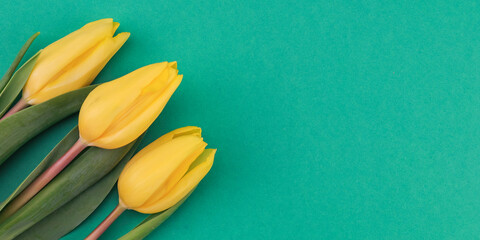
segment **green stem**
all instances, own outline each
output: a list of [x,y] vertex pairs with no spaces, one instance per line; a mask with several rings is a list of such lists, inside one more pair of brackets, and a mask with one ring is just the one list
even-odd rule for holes
[[52,165],[46,170],[37,178],[11,202],[7,205],[5,209],[1,213],[0,218],[0,222],[2,222],[13,214],[22,207],[41,190],[73,160],[81,151],[87,147],[83,142],[79,139],[69,150]]
[[118,204],[114,210],[99,224],[95,230],[90,233],[85,239],[86,240],[95,240],[99,238],[108,228],[126,209],[125,207],[120,204]]
[[0,121],[4,119],[25,108],[29,106],[29,104],[22,98],[0,119]]

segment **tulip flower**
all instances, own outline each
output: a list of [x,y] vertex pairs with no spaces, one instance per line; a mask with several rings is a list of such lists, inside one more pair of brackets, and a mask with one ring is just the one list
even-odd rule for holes
[[120,23],[113,22],[113,19],[104,19],[89,23],[78,30],[53,43],[40,51],[38,58],[26,83],[23,89],[23,95],[21,99],[4,117],[4,118],[28,106],[41,103],[64,93],[84,87],[90,84],[108,62],[121,47],[129,37],[130,33],[126,32],[113,36]]
[[163,62],[145,66],[118,79],[103,84],[95,88],[87,97],[80,110],[79,117],[79,130],[80,136],[76,143],[61,157],[31,184],[13,201],[9,205],[5,211],[12,214],[26,203],[60,172],[82,151],[89,146],[93,146],[106,149],[115,149],[126,145],[138,138],[153,122],[159,115],[170,98],[181,82],[182,78],[178,73],[176,62]]
[[185,127],[173,131],[161,137],[137,153],[127,164],[123,170],[118,180],[119,204],[112,212],[86,239],[97,239],[113,222],[119,216],[127,209],[134,210],[138,212],[149,214],[161,212],[168,209],[173,206],[189,194],[199,183],[209,171],[211,168],[216,150],[214,149],[205,149],[206,144],[201,136],[201,129],[197,127]]
[[117,148],[126,145],[142,134],[156,118],[160,113],[180,83],[183,75],[178,75],[177,62],[163,62],[146,66],[114,81],[106,83],[96,88],[92,92],[86,99],[81,108],[79,118],[79,129],[81,137],[86,144],[108,149]]

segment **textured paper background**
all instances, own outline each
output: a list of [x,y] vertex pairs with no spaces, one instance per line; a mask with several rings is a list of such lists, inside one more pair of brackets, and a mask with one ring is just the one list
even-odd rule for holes
[[[23,42],[36,31],[42,32],[28,55],[88,22],[101,18],[112,17],[121,23],[119,30],[132,32],[131,38],[99,76],[96,82],[109,81],[152,62],[177,60],[180,71],[185,76],[182,84],[144,139],[143,146],[170,130],[187,125],[197,125],[203,128],[204,136],[210,147],[219,149],[213,169],[186,203],[163,225],[151,235],[150,239],[472,239],[480,236],[480,119],[480,51],[480,6],[476,3],[449,1],[432,1],[417,3],[410,1],[133,1],[53,1],[36,0],[32,1],[3,1],[0,13],[0,70],[5,71]],[[49,130],[34,140],[0,168],[1,198],[5,197],[20,181],[76,123],[76,115]],[[84,224],[64,239],[82,239],[104,218],[117,202],[117,194],[115,190],[95,213]],[[122,235],[142,220],[143,215],[128,211],[107,231],[104,239],[113,239]]]

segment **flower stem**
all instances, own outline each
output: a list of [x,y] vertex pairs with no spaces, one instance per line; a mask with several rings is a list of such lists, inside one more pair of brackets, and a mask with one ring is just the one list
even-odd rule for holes
[[29,104],[22,98],[0,119],[0,121],[17,112],[29,106]]
[[95,230],[90,233],[85,239],[86,240],[95,240],[99,238],[114,221],[127,209],[119,203],[114,210],[99,224]]
[[11,202],[7,205],[5,209],[1,212],[0,218],[0,222],[6,219],[15,213],[19,209],[23,206],[32,198],[69,164],[81,151],[87,147],[83,142],[79,139],[68,151],[38,177],[25,189]]

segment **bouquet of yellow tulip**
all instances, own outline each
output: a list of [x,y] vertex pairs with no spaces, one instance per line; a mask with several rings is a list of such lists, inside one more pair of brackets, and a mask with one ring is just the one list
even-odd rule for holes
[[[122,239],[138,239],[144,237],[171,215],[190,194],[211,168],[216,150],[207,149],[199,127],[184,127],[166,134],[139,152],[131,159],[144,133],[159,115],[182,81],[182,75],[178,75],[177,62],[160,62],[143,67],[115,80],[96,86],[88,86],[129,37],[129,33],[114,34],[119,25],[111,19],[103,19],[88,24],[41,50],[15,72],[18,65],[37,34],[33,35],[24,46],[0,83],[0,138],[0,164],[29,139],[69,115],[79,111],[78,127],[74,128],[45,158],[0,206],[0,239],[59,238],[73,229],[92,213],[110,191],[118,178],[120,201],[117,207],[86,239],[97,239],[124,210],[130,209],[147,214],[152,214],[147,222],[140,224]],[[22,98],[7,111],[23,87]]]

